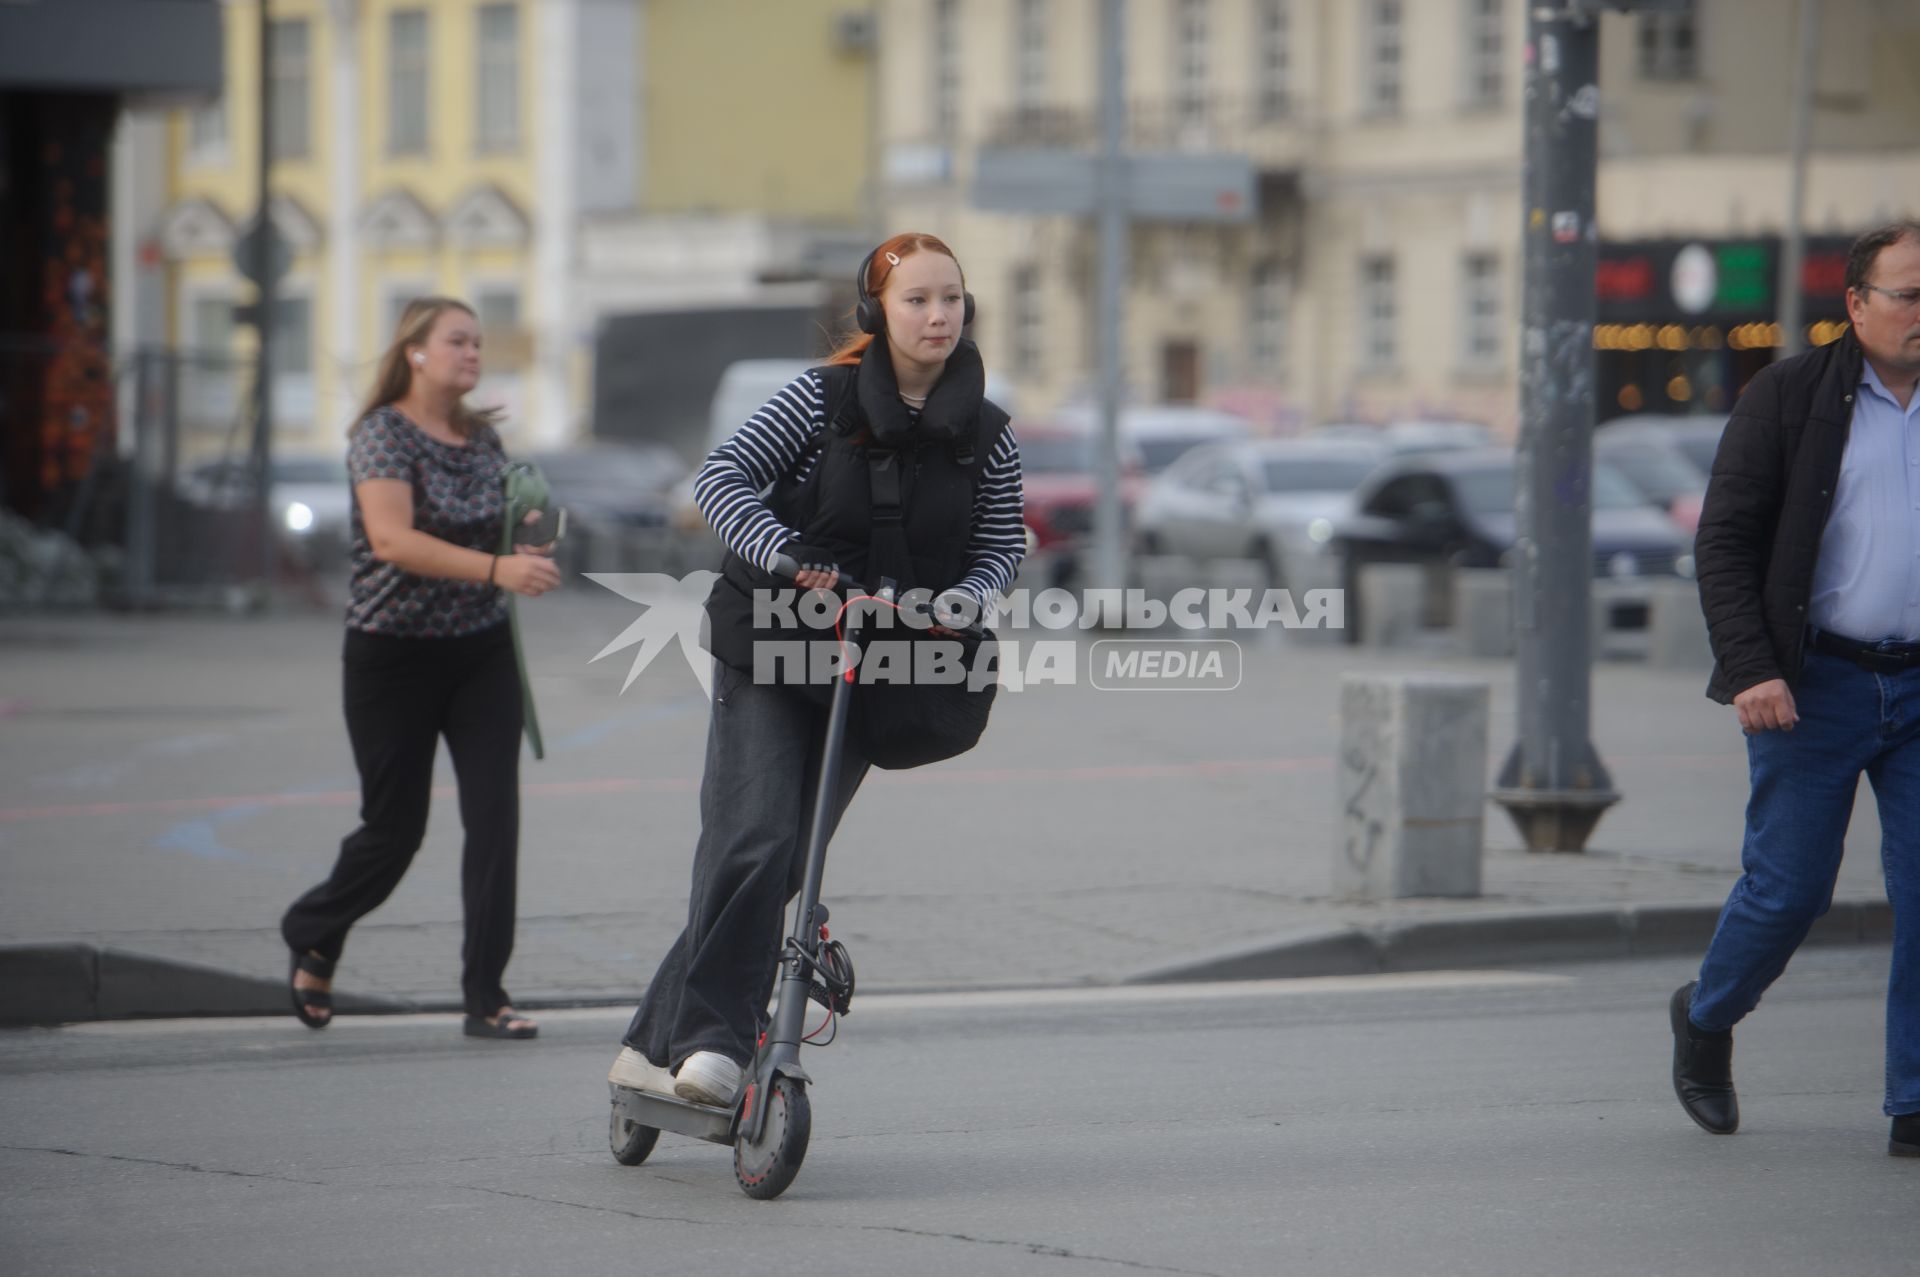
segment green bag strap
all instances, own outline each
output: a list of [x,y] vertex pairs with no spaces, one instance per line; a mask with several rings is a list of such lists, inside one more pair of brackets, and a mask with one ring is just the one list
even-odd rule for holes
[[[530,462],[510,462],[503,473],[504,521],[500,553],[506,555],[514,553],[514,535],[529,512],[546,510],[551,500],[550,488],[543,474]],[[508,600],[510,624],[517,670],[522,694],[524,730],[536,760],[544,760],[544,746],[525,660],[523,639],[517,609],[517,597],[509,594]]]

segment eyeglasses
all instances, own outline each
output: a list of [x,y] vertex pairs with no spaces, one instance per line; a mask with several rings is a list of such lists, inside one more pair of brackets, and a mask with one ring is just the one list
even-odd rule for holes
[[1887,297],[1899,307],[1911,309],[1920,308],[1920,288],[1911,288],[1894,290],[1867,283],[1859,286],[1862,292],[1877,292]]

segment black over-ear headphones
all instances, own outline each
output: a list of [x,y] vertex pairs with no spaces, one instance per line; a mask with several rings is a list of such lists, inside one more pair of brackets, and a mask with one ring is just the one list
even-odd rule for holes
[[[855,324],[863,332],[877,336],[885,330],[885,319],[883,306],[878,297],[868,291],[867,281],[874,259],[880,250],[876,247],[862,259],[856,274],[856,293]],[[963,329],[972,324],[975,316],[975,300],[971,292],[963,290]],[[889,268],[899,263],[896,259]]]

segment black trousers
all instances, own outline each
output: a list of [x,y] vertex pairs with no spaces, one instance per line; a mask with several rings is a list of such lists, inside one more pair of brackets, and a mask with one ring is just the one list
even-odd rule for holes
[[[782,905],[799,892],[804,872],[806,844],[823,757],[827,711],[778,686],[756,686],[748,675],[718,664],[700,798],[701,830],[696,847],[687,927],[667,952],[623,1040],[654,1064],[676,1069],[695,1052],[714,1051],[743,1064],[751,1059],[771,993],[782,939]],[[869,767],[850,741],[844,747],[830,826],[836,827]]]
[[462,883],[465,929],[462,988],[467,1013],[489,1016],[511,1001],[501,983],[514,940],[518,818],[518,764],[524,712],[509,627],[505,625],[453,639],[410,639],[348,631],[343,654],[345,716],[362,791],[361,825],[345,838],[328,879],[296,900],[281,922],[289,949],[339,959],[351,926],[386,900],[403,876],[426,834],[437,741],[445,736],[456,774],[464,841]]

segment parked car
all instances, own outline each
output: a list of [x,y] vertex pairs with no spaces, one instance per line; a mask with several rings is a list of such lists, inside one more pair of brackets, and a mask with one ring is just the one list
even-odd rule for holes
[[1707,472],[1695,464],[1671,439],[1658,432],[1631,430],[1621,433],[1607,431],[1597,432],[1594,441],[1594,458],[1613,467],[1636,488],[1649,503],[1667,512],[1678,529],[1691,538],[1697,528],[1707,481]]
[[529,459],[539,467],[548,480],[554,502],[568,509],[570,518],[637,527],[661,527],[666,524],[670,489],[686,474],[688,466],[676,452],[662,445],[591,441],[574,447],[531,454]]
[[1612,418],[1598,425],[1595,436],[1596,442],[1637,437],[1660,439],[1676,449],[1703,475],[1710,474],[1721,436],[1729,419],[1728,413],[1686,415],[1639,413]]
[[[1349,642],[1359,641],[1361,599],[1358,588],[1360,570],[1368,564],[1389,563],[1476,568],[1507,566],[1518,535],[1514,504],[1517,475],[1514,455],[1504,450],[1472,450],[1417,455],[1389,462],[1367,480],[1355,497],[1355,512],[1337,526],[1332,540],[1341,559]],[[1658,576],[1691,576],[1693,565],[1684,539],[1662,512],[1648,505],[1627,479],[1601,462],[1592,469],[1592,570],[1596,577],[1622,580]]]
[[[351,537],[352,494],[344,458],[323,454],[282,453],[271,458],[267,513],[270,523],[292,563],[315,569],[344,559]],[[255,492],[250,461],[244,457],[232,457],[196,464],[182,473],[176,485],[177,495],[187,504],[207,510],[238,511],[252,507]]]
[[[1082,430],[1045,425],[1015,426],[1021,451],[1024,509],[1030,552],[1043,556],[1045,572],[1050,584],[1064,584],[1075,576],[1091,543],[1098,490],[1098,436]],[[1144,481],[1144,466],[1138,450],[1123,438],[1120,444],[1120,498],[1123,514],[1134,504]]]
[[1349,508],[1354,492],[1387,455],[1375,441],[1309,439],[1256,441],[1196,446],[1148,484],[1134,512],[1134,544],[1141,553],[1189,556],[1195,559],[1252,558],[1263,561],[1275,586],[1319,576],[1306,571],[1309,560],[1318,559],[1331,539],[1335,520]]
[[[1137,452],[1145,473],[1152,476],[1166,469],[1186,451],[1200,444],[1250,438],[1253,432],[1247,418],[1215,409],[1178,405],[1123,405],[1117,423],[1119,435]],[[1055,429],[1094,435],[1100,428],[1100,414],[1096,405],[1078,404],[1062,409],[1047,418],[1047,424]]]
[[1497,442],[1488,428],[1480,423],[1452,420],[1422,420],[1397,421],[1383,425],[1352,422],[1332,422],[1313,428],[1302,437],[1309,440],[1370,442],[1392,455],[1410,455],[1427,452],[1493,447]]

